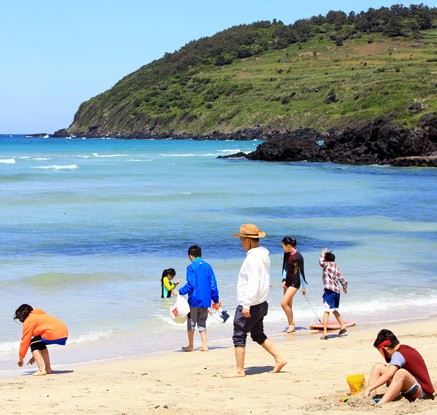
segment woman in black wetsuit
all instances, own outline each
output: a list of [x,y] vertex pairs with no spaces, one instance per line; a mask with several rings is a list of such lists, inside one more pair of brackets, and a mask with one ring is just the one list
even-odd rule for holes
[[284,256],[282,270],[282,285],[284,292],[281,303],[281,305],[286,315],[288,322],[288,329],[285,329],[286,333],[293,333],[295,330],[295,325],[293,317],[293,312],[292,308],[293,298],[302,285],[302,294],[306,296],[306,289],[307,283],[305,279],[304,265],[304,261],[303,257],[296,247],[297,241],[290,237],[284,237],[282,240],[282,245],[284,252]]

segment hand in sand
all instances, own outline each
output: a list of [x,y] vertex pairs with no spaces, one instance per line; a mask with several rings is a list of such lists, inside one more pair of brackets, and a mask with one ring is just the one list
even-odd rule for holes
[[369,387],[366,387],[362,392],[362,397],[364,398],[368,398],[370,395],[371,391]]

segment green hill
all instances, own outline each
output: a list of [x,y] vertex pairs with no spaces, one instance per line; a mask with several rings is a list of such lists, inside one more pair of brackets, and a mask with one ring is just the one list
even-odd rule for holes
[[321,131],[334,127],[340,128],[370,121],[382,115],[407,126],[413,126],[423,114],[437,112],[437,8],[413,5],[407,8],[400,6],[370,10],[357,14],[332,11],[325,16],[317,16],[286,25],[280,21],[261,22],[233,27],[210,37],[191,42],[176,52],[164,56],[120,80],[113,88],[81,104],[68,131],[72,134],[127,136],[209,134],[214,131],[230,133],[260,125],[264,131],[312,128]]

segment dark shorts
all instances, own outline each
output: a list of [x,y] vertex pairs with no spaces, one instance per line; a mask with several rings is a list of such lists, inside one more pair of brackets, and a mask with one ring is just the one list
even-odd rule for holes
[[190,312],[187,317],[187,331],[195,331],[196,325],[197,325],[199,331],[206,331],[206,323],[208,316],[208,308],[199,308],[190,306]]
[[328,289],[325,289],[324,292],[323,296],[324,306],[325,311],[334,311],[338,309],[339,308],[340,300],[340,294]]
[[297,289],[299,289],[301,285],[301,280],[299,275],[297,274],[296,274],[291,277],[293,278],[287,278],[285,282],[286,287],[293,287]]
[[32,352],[36,350],[45,350],[49,344],[53,344],[64,345],[66,344],[67,338],[63,338],[54,340],[49,340],[45,339],[40,336],[36,336],[31,339],[30,346]]
[[234,347],[245,347],[246,345],[247,334],[250,333],[252,340],[261,345],[267,338],[264,332],[263,319],[267,314],[268,310],[268,302],[263,302],[263,303],[250,307],[251,318],[245,318],[242,313],[243,306],[239,305],[236,310],[234,320],[234,324],[233,341]]
[[419,399],[423,399],[426,395],[421,386],[417,381],[408,391],[402,392],[402,395],[411,402],[412,402],[419,398]]

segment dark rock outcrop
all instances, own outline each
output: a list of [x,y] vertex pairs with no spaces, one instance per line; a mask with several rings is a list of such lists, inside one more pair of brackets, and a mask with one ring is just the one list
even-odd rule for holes
[[256,150],[246,155],[249,160],[329,162],[348,164],[368,165],[373,164],[403,166],[436,166],[437,152],[437,119],[436,114],[429,114],[423,117],[416,128],[409,129],[381,118],[372,123],[357,127],[349,127],[340,132],[330,131],[322,134],[310,129],[297,130],[285,133],[273,132],[264,137],[265,142],[258,146]]
[[51,135],[51,137],[58,138],[62,138],[71,137],[71,134],[65,129],[62,129],[55,131],[55,133]]

